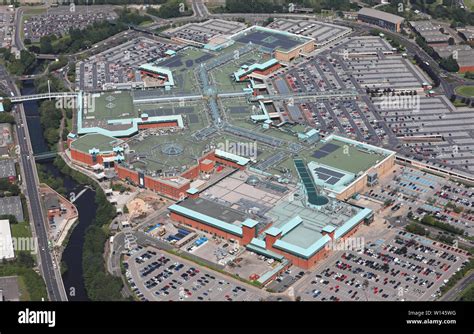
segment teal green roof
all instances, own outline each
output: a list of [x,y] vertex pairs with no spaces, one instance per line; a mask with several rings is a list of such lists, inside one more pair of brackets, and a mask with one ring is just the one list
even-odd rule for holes
[[193,194],[195,194],[199,192],[200,191],[196,188],[193,187],[189,189],[188,188],[187,193],[188,193],[192,195]]
[[272,251],[266,249],[265,247],[265,243],[262,239],[253,238],[251,242],[245,246],[247,249],[261,255],[281,261],[285,257]]
[[335,226],[331,225],[326,225],[322,230],[322,232],[326,232],[329,233],[333,232],[336,228]]
[[303,220],[301,217],[297,216],[290,220],[281,227],[282,235],[283,236],[290,232],[292,230],[304,221]]
[[276,236],[281,233],[281,229],[277,228],[272,226],[273,227],[268,228],[265,232],[267,234],[272,236]]
[[215,155],[216,155],[227,160],[233,161],[239,165],[244,166],[248,164],[250,160],[246,158],[218,149],[215,150]]
[[173,86],[175,85],[174,80],[172,72],[167,68],[163,67],[156,66],[152,64],[144,64],[139,67],[140,70],[149,71],[155,73],[161,74],[165,74],[167,76],[168,80],[168,85]]
[[356,215],[352,217],[345,223],[340,227],[336,229],[334,236],[336,240],[342,237],[351,230],[356,225],[362,220],[367,217],[368,217],[372,214],[373,214],[372,210],[367,208],[364,208],[356,214]]
[[238,71],[234,72],[234,76],[235,80],[239,81],[241,77],[251,73],[256,70],[260,70],[262,71],[268,68],[277,64],[278,64],[278,60],[271,58],[271,59],[263,63],[255,63],[247,67],[241,67]]
[[240,226],[234,225],[212,217],[206,215],[184,207],[177,204],[172,204],[168,209],[173,212],[178,213],[187,217],[193,219],[202,223],[225,231],[233,234],[240,237],[242,236],[242,229]]
[[259,222],[255,220],[248,218],[241,224],[244,226],[251,228],[255,227]]
[[312,256],[327,244],[331,239],[328,235],[324,235],[310,246],[307,248],[303,248],[289,243],[280,239],[276,240],[272,247],[274,247],[297,256],[308,259]]
[[100,134],[87,134],[75,140],[71,144],[71,148],[81,152],[92,154],[104,153],[108,153],[113,152],[113,147],[123,142],[120,140],[115,138]]

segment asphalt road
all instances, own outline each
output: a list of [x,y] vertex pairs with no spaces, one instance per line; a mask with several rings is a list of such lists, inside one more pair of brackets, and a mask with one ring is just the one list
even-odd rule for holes
[[[39,266],[46,284],[49,300],[56,301],[67,300],[61,290],[63,291],[61,277],[57,277],[58,271],[54,268],[52,256],[48,248],[48,238],[45,224],[45,220],[42,211],[41,204],[38,192],[38,187],[34,172],[35,165],[34,158],[30,158],[30,153],[27,141],[28,140],[25,132],[26,120],[22,120],[18,111],[15,115],[17,124],[17,129],[21,159],[21,166],[24,173],[25,191],[25,195],[30,205],[32,217],[29,218],[34,225],[37,238],[39,255]],[[19,125],[24,123],[24,126]]]
[[474,283],[474,271],[471,271],[469,274],[462,279],[452,288],[439,300],[444,301],[454,301],[458,297],[460,293],[464,290],[470,285]]

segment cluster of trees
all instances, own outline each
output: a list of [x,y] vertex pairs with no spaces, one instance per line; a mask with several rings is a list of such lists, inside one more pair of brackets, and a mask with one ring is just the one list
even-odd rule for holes
[[10,224],[17,224],[18,222],[16,216],[7,214],[2,214],[4,215],[0,215],[0,220],[9,220]]
[[474,80],[474,72],[471,72],[469,71],[465,73],[465,78],[469,79]]
[[13,183],[12,183],[7,179],[0,179],[0,197],[11,196],[18,196],[21,192],[19,186]]
[[430,233],[423,228],[423,227],[418,224],[414,223],[409,223],[405,228],[405,230],[411,233],[423,236],[428,236],[429,234]]
[[454,59],[452,55],[446,58],[442,58],[439,62],[440,66],[446,70],[450,72],[458,72],[459,70],[459,66],[456,60],[457,59]]
[[440,79],[437,73],[428,65],[420,58],[418,54],[415,54],[414,59],[417,65],[427,73],[433,81],[433,86],[435,87],[439,86],[440,82]]
[[35,260],[29,252],[24,251],[20,251],[16,253],[17,258],[13,261],[9,261],[4,263],[0,263],[0,276],[20,276],[25,284],[29,297],[28,299],[32,301],[41,301],[43,297],[47,301],[47,294],[45,284],[41,276],[33,270],[35,264]]
[[37,164],[37,169],[38,175],[40,182],[47,184],[53,189],[64,196],[66,195],[66,189],[64,186],[64,181],[62,178],[54,176],[52,173],[48,172],[44,166],[40,164]]
[[[3,106],[5,112],[10,112],[12,109],[12,103],[10,99],[6,98],[5,100],[4,98],[2,102]],[[1,95],[4,97],[7,95]]]
[[[468,263],[452,276],[446,284],[440,288],[441,292],[443,293],[449,290],[450,289],[461,279],[471,270],[474,269],[474,258],[471,258]],[[472,288],[468,289],[472,291]]]
[[121,293],[123,286],[121,279],[108,274],[105,269],[103,255],[104,245],[107,239],[107,226],[116,215],[116,209],[107,199],[101,188],[92,180],[85,175],[77,171],[72,169],[58,156],[54,163],[63,174],[71,176],[79,184],[94,186],[96,193],[95,201],[97,205],[96,216],[90,227],[86,231],[83,252],[83,275],[86,289],[88,296],[91,300],[98,301],[110,300],[114,301],[123,299]]
[[46,140],[50,148],[52,148],[58,143],[59,139],[59,130],[62,118],[62,110],[57,108],[54,100],[47,100],[42,102],[39,109],[40,115],[40,121],[43,129],[43,133]]
[[23,75],[28,74],[35,68],[36,62],[36,58],[34,54],[26,50],[21,50],[19,59],[17,59],[15,55],[9,50],[5,48],[0,48],[0,54],[5,61],[6,61],[6,65],[7,69],[11,74],[16,75]]
[[460,300],[461,301],[474,301],[474,285],[470,285],[464,292],[461,297]]
[[438,54],[432,47],[428,45],[424,39],[420,36],[417,36],[415,39],[416,43],[431,57],[436,60],[440,60],[438,59],[440,58]]
[[319,13],[323,10],[348,11],[352,9],[356,10],[358,9],[357,4],[352,3],[348,0],[271,0],[250,0],[246,1],[236,0],[227,0],[226,5],[220,8],[220,11],[234,13],[267,13],[271,12],[280,13],[290,12],[296,6],[308,8],[312,8],[314,12]]
[[111,180],[110,186],[113,191],[119,191],[120,193],[124,193],[124,192],[132,190],[129,188],[131,187],[127,187],[120,183],[113,183]]
[[162,4],[158,10],[152,7],[147,8],[147,13],[151,15],[166,19],[171,18],[183,16],[188,16],[192,15],[192,10],[189,9],[185,2],[178,0],[168,0]]
[[432,216],[428,215],[425,215],[421,221],[422,224],[435,227],[442,230],[452,233],[460,235],[464,235],[464,229],[457,228],[449,224],[441,222],[436,219]]
[[68,61],[66,57],[64,56],[60,56],[57,61],[55,61],[49,64],[48,68],[49,72],[52,72],[57,70],[67,65]]
[[457,206],[453,203],[452,202],[448,202],[445,206],[446,208],[450,208],[451,209],[456,213],[460,213],[465,209],[461,206]]
[[0,113],[0,123],[7,123],[14,124],[15,122],[14,116],[9,113],[3,112],[4,113]]
[[[381,10],[397,15],[402,16],[409,20],[413,19],[416,15],[413,11],[418,10],[430,15],[435,19],[443,19],[441,20],[451,19],[452,26],[461,26],[474,24],[474,13],[471,12],[465,9],[460,8],[456,0],[443,0],[441,4],[435,0],[409,0],[411,9],[410,11],[404,10],[408,5],[408,0],[392,0],[390,3],[379,8]],[[402,7],[403,11],[398,10]],[[403,3],[403,7],[399,6]]]
[[45,36],[40,39],[40,46],[30,48],[36,52],[44,54],[53,54],[74,53],[89,48],[94,44],[127,29],[129,25],[138,25],[150,19],[135,12],[125,8],[125,9],[119,11],[117,20],[113,22],[105,21],[96,22],[82,30],[80,29],[71,28],[65,36],[59,37],[55,35],[51,35]]
[[[61,80],[57,77],[51,74],[46,75],[48,76],[44,76],[40,77],[34,81],[34,85],[37,93],[47,93],[50,88],[51,92],[57,92],[66,91],[66,88]],[[48,80],[49,82],[49,88],[48,87]]]

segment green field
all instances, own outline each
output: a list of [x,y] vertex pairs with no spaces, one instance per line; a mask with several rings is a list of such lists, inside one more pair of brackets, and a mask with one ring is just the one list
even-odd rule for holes
[[[340,146],[336,150],[322,158],[311,157],[309,159],[338,169],[356,174],[361,171],[365,171],[378,162],[382,161],[385,157],[384,155],[377,153],[369,153],[361,150],[356,147],[337,140],[333,140],[329,143]],[[325,145],[321,143],[316,146],[316,150]],[[313,152],[311,149],[311,156]]]
[[467,8],[472,12],[474,11],[474,0],[464,0],[464,3]]
[[460,87],[456,87],[455,92],[459,95],[461,95],[465,97],[474,97],[474,86],[458,86]]
[[27,221],[23,221],[25,222],[21,222],[14,224],[10,224],[11,232],[12,237],[18,238],[31,237],[31,232],[29,224]]
[[93,116],[95,120],[106,120],[128,118],[134,118],[138,116],[135,112],[133,106],[133,102],[132,97],[129,92],[113,92],[109,93],[101,94],[95,97],[94,100],[95,105],[93,110],[89,109],[84,115],[83,117],[87,118]]
[[71,147],[82,152],[88,152],[92,148],[98,149],[102,152],[108,152],[112,151],[114,145],[116,145],[118,141],[116,139],[101,134],[97,134],[88,134],[83,136],[71,143]]

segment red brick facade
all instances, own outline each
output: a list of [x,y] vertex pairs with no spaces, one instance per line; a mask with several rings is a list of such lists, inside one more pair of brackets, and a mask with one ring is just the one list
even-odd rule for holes
[[144,123],[138,124],[138,129],[141,130],[151,128],[173,127],[177,127],[178,125],[177,121],[172,121],[168,122],[162,122],[148,123]]

